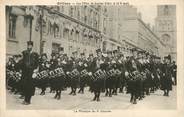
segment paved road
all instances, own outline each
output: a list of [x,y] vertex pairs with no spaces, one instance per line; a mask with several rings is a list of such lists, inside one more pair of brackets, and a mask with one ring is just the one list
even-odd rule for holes
[[55,94],[48,93],[49,89],[47,90],[46,95],[43,96],[39,95],[40,91],[41,90],[37,89],[35,94],[36,94],[32,99],[32,104],[30,105],[22,105],[22,99],[18,99],[19,95],[17,95],[11,94],[8,90],[7,93],[7,108],[10,109],[64,109],[68,110],[83,109],[105,109],[109,110],[116,109],[162,109],[176,109],[176,87],[173,87],[173,91],[171,92],[169,97],[162,96],[163,92],[159,90],[149,96],[146,96],[143,100],[139,101],[138,100],[138,104],[132,104],[129,102],[130,94],[118,94],[117,96],[109,97],[105,97],[103,92],[101,95],[101,100],[100,102],[92,101],[93,97],[93,94],[88,91],[88,89],[85,90],[85,94],[77,94],[76,96],[68,95],[70,91],[70,89],[66,89],[68,90],[62,92],[61,100],[57,100],[53,98]]

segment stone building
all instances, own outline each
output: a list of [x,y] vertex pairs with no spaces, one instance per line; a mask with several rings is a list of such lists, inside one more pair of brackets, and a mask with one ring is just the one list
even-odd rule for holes
[[102,47],[102,29],[106,28],[102,20],[103,18],[102,14],[103,14],[100,6],[25,6],[6,6],[6,29],[7,35],[6,33],[7,43],[7,56],[8,56],[20,53],[22,50],[26,49],[26,42],[31,39],[34,43],[34,50],[40,53],[47,53],[49,56],[53,52],[57,52],[59,47],[63,47],[65,52],[69,55],[74,51],[78,50],[78,53],[83,52],[90,53],[94,53],[96,49]]
[[162,57],[163,57],[162,52],[165,48],[165,44],[161,41],[154,31],[152,30],[148,24],[144,23],[144,22],[141,18],[141,13],[138,13],[136,7],[128,4],[125,4],[121,6],[117,6],[114,10],[116,10],[116,15],[115,17],[114,15],[115,13],[113,13],[112,17],[116,18],[117,22],[117,26],[116,37],[118,42],[119,40],[122,44],[122,51],[123,51],[125,55],[129,56],[131,54],[130,50],[133,48],[137,48],[137,50],[143,50],[147,51],[152,54],[158,55]]
[[155,20],[156,24],[155,29],[156,33],[160,39],[166,46],[166,48],[163,54],[166,55],[170,54],[173,60],[176,60],[176,5],[158,5],[157,8],[157,16]]

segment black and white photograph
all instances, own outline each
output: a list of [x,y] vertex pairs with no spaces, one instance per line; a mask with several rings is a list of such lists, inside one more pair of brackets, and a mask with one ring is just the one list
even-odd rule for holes
[[63,110],[86,111],[103,111],[149,109],[150,110],[171,110],[177,109],[177,53],[177,15],[176,13],[177,5],[173,4],[149,5],[136,5],[127,2],[116,5],[87,4],[77,5],[66,5],[62,4],[54,5],[5,5],[6,45],[5,87],[6,93],[6,110],[54,110],[58,109]]

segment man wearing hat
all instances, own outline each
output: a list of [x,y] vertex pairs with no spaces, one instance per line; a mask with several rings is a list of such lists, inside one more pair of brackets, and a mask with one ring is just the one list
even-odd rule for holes
[[[41,56],[39,63],[39,72],[41,72],[49,69],[47,58],[47,54],[45,53],[44,52]],[[37,83],[39,84],[37,85],[40,89],[41,88],[42,91],[41,91],[40,95],[45,95],[45,91],[48,83],[48,79],[46,78],[42,79],[39,79]]]
[[164,58],[164,62],[162,70],[163,74],[163,77],[161,79],[161,90],[165,91],[164,92],[164,96],[169,96],[169,91],[172,90],[172,73],[171,75],[172,71],[171,60],[171,56],[169,55],[165,57]]
[[[99,70],[103,70],[101,71],[105,70],[104,63],[105,63],[105,59],[102,55],[102,53],[101,49],[98,49],[96,50],[97,56],[93,61],[92,66],[93,66],[91,70],[92,73],[95,73]],[[93,85],[93,87],[92,92],[93,90],[95,97],[94,95],[93,101],[100,101],[100,93],[103,88],[105,88],[104,85],[104,79],[98,78],[100,77],[95,77],[95,81],[94,79],[92,83]]]
[[[87,70],[88,66],[88,63],[85,56],[85,53],[84,52],[79,55],[81,55],[79,59],[78,65],[78,69],[80,73],[84,70]],[[87,82],[87,78],[84,76],[82,76],[82,74],[79,76],[80,78],[79,82],[80,80],[79,84],[80,88],[78,92],[78,93],[82,93],[83,95],[84,91],[84,88]]]
[[[78,84],[79,79],[76,75],[75,77],[70,79],[71,91],[69,94],[70,95],[76,95],[76,92]],[[71,63],[72,61],[72,66],[70,67],[72,67],[71,71],[75,69],[77,69],[77,67],[79,60],[77,56],[77,51],[73,51],[75,52],[72,52]]]
[[32,51],[33,46],[33,42],[32,41],[28,41],[27,44],[27,50],[23,51],[22,53],[23,57],[21,61],[22,61],[21,66],[22,73],[23,93],[24,98],[25,96],[23,104],[27,105],[31,103],[31,98],[34,94],[35,90],[35,87],[33,81],[32,74],[33,76],[33,72],[36,68],[37,70],[38,64],[38,58],[39,58],[37,53]]

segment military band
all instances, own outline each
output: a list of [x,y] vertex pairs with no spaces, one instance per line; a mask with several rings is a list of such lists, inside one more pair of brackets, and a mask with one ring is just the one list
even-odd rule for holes
[[172,84],[176,85],[176,77],[177,67],[175,63],[171,61],[171,55],[165,56],[163,61],[161,61],[161,58],[155,55],[151,55],[151,54],[145,51],[139,50],[139,51],[134,48],[131,51],[133,56],[124,56],[123,53],[118,50],[108,51],[104,54],[101,49],[96,49],[96,55],[90,54],[87,58],[86,53],[79,53],[75,50],[70,58],[64,52],[64,48],[59,48],[59,53],[51,53],[51,59],[49,60],[46,53],[41,54],[40,56],[36,53],[32,51],[33,42],[29,41],[28,44],[28,49],[22,52],[22,55],[14,55],[7,63],[6,69],[7,79],[7,88],[12,92],[21,94],[24,99],[23,104],[27,105],[31,103],[31,98],[34,94],[36,87],[41,89],[40,95],[46,95],[46,89],[50,87],[50,93],[55,93],[54,98],[59,100],[61,97],[61,92],[70,88],[71,92],[68,94],[75,96],[77,92],[84,94],[85,88],[89,86],[89,90],[94,96],[93,101],[100,101],[100,96],[102,92],[106,96],[111,97],[117,95],[126,91],[126,93],[130,93],[130,103],[136,104],[138,100],[141,100],[151,93],[153,93],[157,90],[163,90],[163,96],[169,96],[169,91],[172,90]]

